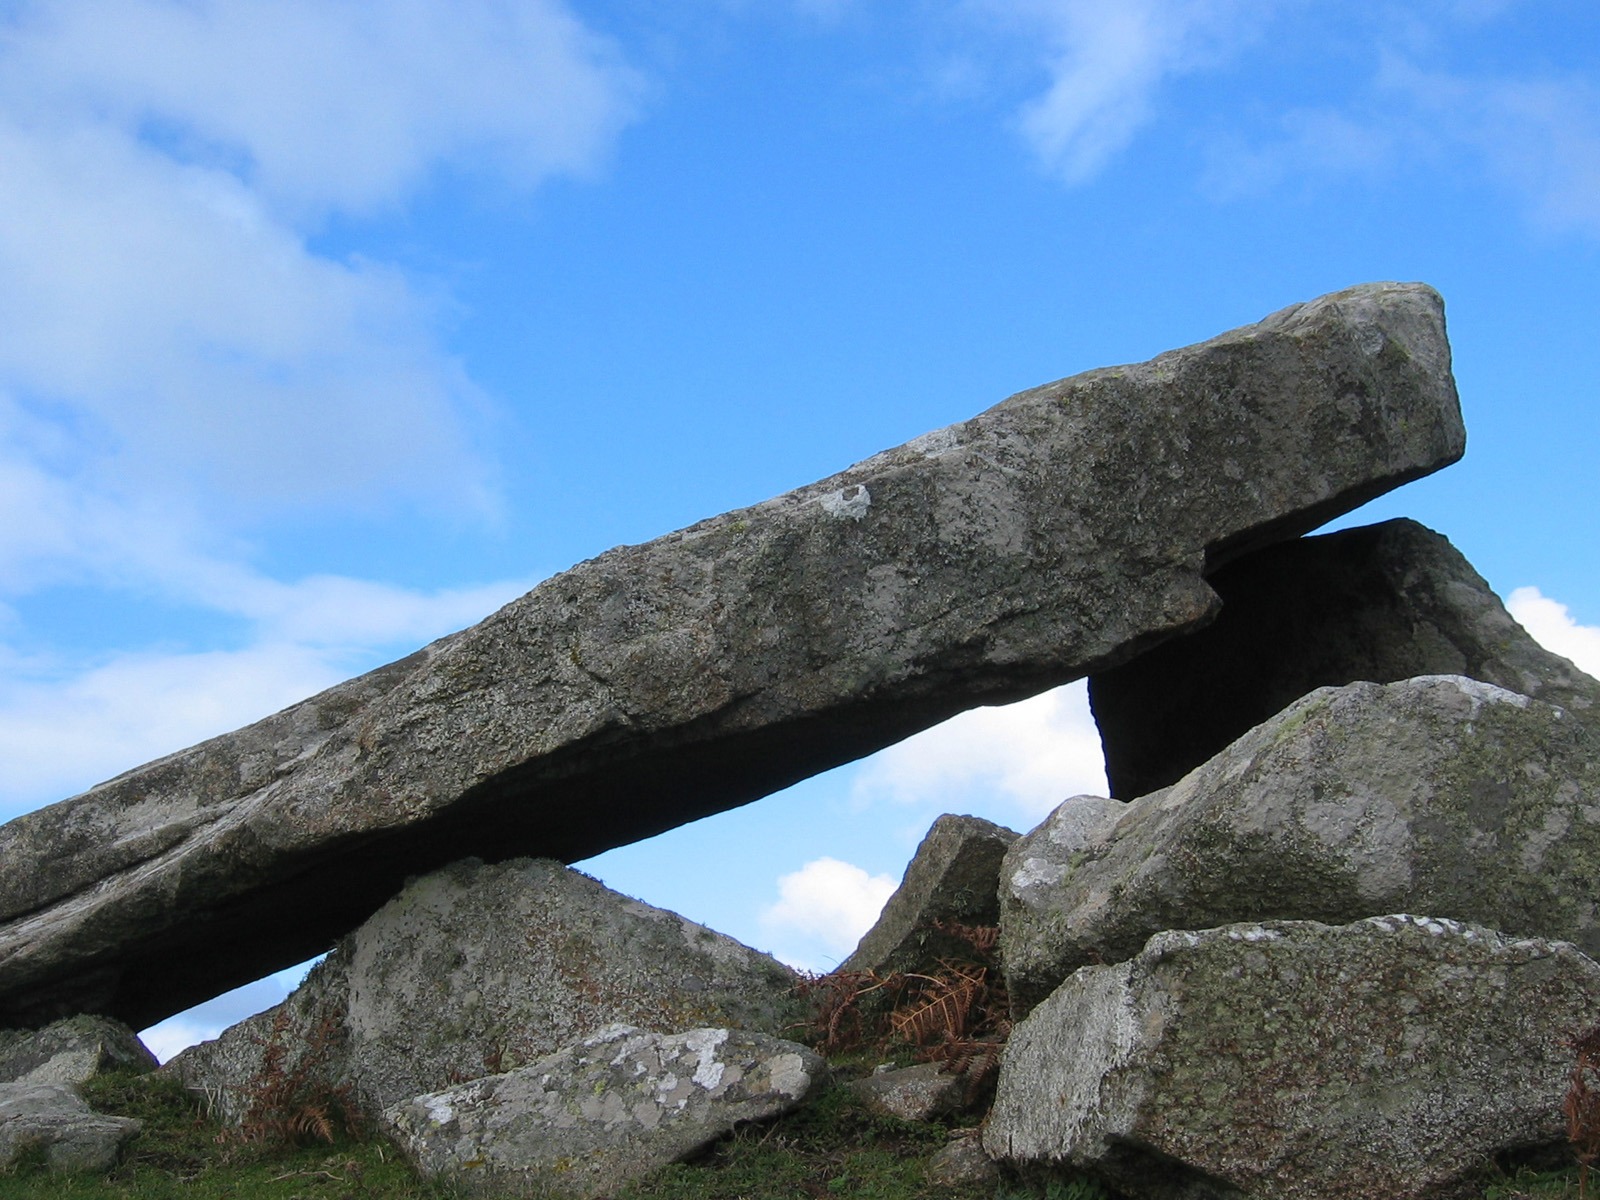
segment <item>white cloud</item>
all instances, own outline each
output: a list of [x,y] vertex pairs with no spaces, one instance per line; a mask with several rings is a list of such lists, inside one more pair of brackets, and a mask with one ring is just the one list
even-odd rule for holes
[[1507,611],[1546,649],[1569,659],[1587,674],[1600,678],[1600,627],[1580,625],[1571,617],[1568,606],[1544,596],[1537,587],[1526,586],[1515,589],[1506,600]]
[[1086,683],[1079,681],[1014,704],[973,709],[878,753],[863,764],[853,785],[855,798],[864,804],[884,799],[942,811],[964,812],[1009,824],[1020,821],[1029,828],[1068,796],[1083,793],[1108,794],[1101,741],[1088,706]]
[[828,971],[849,954],[877,918],[885,902],[899,884],[887,875],[871,876],[859,866],[824,856],[778,879],[779,900],[762,911],[761,924],[777,942],[776,956],[806,970]]
[[334,208],[355,214],[392,204],[421,185],[442,162],[493,171],[525,186],[551,174],[589,171],[631,114],[639,83],[607,42],[585,28],[559,0],[392,0],[380,5],[351,0],[93,0],[83,3],[26,3],[3,37],[8,79],[3,95],[65,120],[90,118],[184,159],[227,166],[276,206],[295,211]]
[[1050,82],[1044,93],[1025,104],[1018,117],[1021,131],[1045,165],[1071,184],[1086,182],[1104,168],[1157,115],[1159,90],[1172,78],[1215,66],[1256,35],[1274,4],[1247,5],[1230,0],[1127,0],[1112,5],[1091,0],[1036,0],[1020,5],[988,5],[1033,31],[1047,48]]

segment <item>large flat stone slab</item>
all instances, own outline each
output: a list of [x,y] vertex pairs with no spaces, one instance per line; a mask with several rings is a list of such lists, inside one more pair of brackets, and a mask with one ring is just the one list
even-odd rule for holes
[[147,765],[0,828],[0,1027],[95,1010],[140,1027],[226,989],[327,949],[418,874],[464,857],[547,856],[570,862],[750,800],[880,748],[974,705],[1015,700],[1108,666],[1213,616],[1218,603],[1203,574],[1245,550],[1302,533],[1381,492],[1452,462],[1465,446],[1438,294],[1423,285],[1375,284],[1338,293],[1143,364],[1098,370],[1018,394],[975,418],[914,440],[804,488],[578,565],[469,629],[246,728]]
[[1271,546],[1237,560],[1207,577],[1224,605],[1215,623],[1089,679],[1089,696],[1104,744],[1111,795],[1131,800],[1172,784],[1240,736],[1316,688],[1365,681],[1385,683],[1423,675],[1461,674],[1561,706],[1577,717],[1600,723],[1600,684],[1564,658],[1544,649],[1512,618],[1490,587],[1446,538],[1411,520],[1401,519]]

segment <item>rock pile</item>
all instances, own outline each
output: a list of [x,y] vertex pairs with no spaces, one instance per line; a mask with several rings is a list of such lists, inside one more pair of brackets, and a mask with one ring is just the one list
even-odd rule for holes
[[[474,628],[242,731],[157,762],[0,830],[0,1025],[31,1027],[80,1011],[143,1022],[338,942],[291,999],[168,1064],[230,1120],[250,1122],[265,1058],[375,1119],[422,1171],[477,1190],[598,1198],[734,1128],[804,1103],[828,1069],[813,1052],[782,1037],[795,1018],[788,970],[719,934],[610,892],[560,864],[748,799],[914,732],[971,704],[1013,699],[1088,673],[1115,797],[1073,797],[1025,836],[972,818],[941,817],[847,968],[861,974],[927,970],[962,925],[998,936],[1014,1023],[983,1134],[955,1141],[936,1164],[939,1179],[1078,1171],[1155,1200],[1378,1200],[1462,1194],[1493,1158],[1557,1143],[1572,1041],[1600,1018],[1600,684],[1531,642],[1448,541],[1408,521],[1302,539],[1321,521],[1457,458],[1464,446],[1438,297],[1419,285],[1375,285],[1332,295],[1184,351],[1051,384],[786,496],[581,565]],[[31,1083],[0,1084],[0,1149],[57,1121],[70,1080],[120,1053],[59,1053],[48,1032],[0,1034],[0,1064]],[[867,1104],[921,1120],[958,1110],[976,1095],[928,1064],[857,1082]]]

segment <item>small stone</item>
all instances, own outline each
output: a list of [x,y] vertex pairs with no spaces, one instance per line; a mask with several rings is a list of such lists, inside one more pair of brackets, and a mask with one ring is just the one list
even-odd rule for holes
[[0,1172],[10,1168],[31,1151],[42,1148],[47,1168],[59,1172],[106,1172],[115,1166],[125,1143],[142,1129],[142,1123],[136,1119],[106,1116],[93,1112],[69,1085],[57,1083],[0,1083]]
[[1001,1171],[984,1149],[979,1129],[953,1130],[950,1142],[929,1160],[926,1175],[927,1182],[935,1186],[947,1188],[995,1188],[1001,1183]]
[[962,1111],[968,1084],[967,1076],[944,1071],[939,1063],[924,1063],[905,1068],[874,1071],[872,1075],[852,1082],[849,1089],[874,1111],[908,1121],[924,1122]]

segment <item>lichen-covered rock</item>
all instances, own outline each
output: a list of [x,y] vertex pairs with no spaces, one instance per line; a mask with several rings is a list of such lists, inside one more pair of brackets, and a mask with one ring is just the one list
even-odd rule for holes
[[1446,538],[1410,520],[1393,521],[1274,545],[1238,559],[1207,577],[1223,603],[1217,620],[1202,630],[1168,641],[1129,662],[1089,677],[1089,695],[1103,740],[1111,795],[1129,800],[1172,784],[1244,733],[1318,687],[1365,681],[1384,683],[1430,674],[1460,674],[1565,707],[1573,716],[1600,723],[1600,683],[1534,641],[1510,615],[1488,585]]
[[937,819],[913,856],[898,889],[888,899],[878,919],[840,969],[844,971],[914,971],[934,969],[941,958],[971,957],[972,946],[938,928],[939,922],[955,922],[968,926],[994,926],[999,919],[998,884],[1001,863],[1007,847],[1018,837],[1016,832],[980,818],[946,814]]
[[1600,1013],[1600,966],[1565,942],[1508,938],[1482,928],[1427,918],[1389,915],[1335,928],[1311,922],[1241,924],[1198,932],[1162,932],[1129,962],[1080,969],[1017,1027],[1008,1044],[983,1144],[993,1156],[1020,1166],[1066,1166],[1095,1173],[1132,1195],[1155,1200],[1401,1200],[1481,1195],[1468,1186],[1496,1155],[1564,1141],[1561,1105],[1572,1060],[1571,1039],[1592,1027]]
[[703,1028],[667,1035],[616,1025],[527,1067],[401,1102],[383,1113],[383,1128],[424,1175],[444,1178],[465,1189],[495,1194],[518,1193],[583,1200],[603,1196],[705,1146],[740,1123],[778,1116],[804,1101],[827,1067],[817,1055],[799,1044],[737,1030]]
[[156,1068],[156,1059],[133,1031],[116,1021],[93,1015],[81,1015],[53,1023],[42,1030],[0,1030],[0,1082],[81,1084],[100,1074],[114,1070],[147,1071]]
[[354,1099],[371,1116],[402,1099],[462,1081],[521,1067],[605,1026],[622,1023],[663,1031],[716,1023],[776,1034],[799,1018],[792,971],[775,960],[676,914],[632,900],[550,860],[515,860],[493,866],[469,859],[414,882],[346,939],[284,1003],[175,1058],[167,1066],[192,1088],[210,1093],[223,1116],[236,1120],[244,1115],[267,1041],[275,1038],[289,1050],[284,1066],[295,1066],[308,1048],[322,1060],[315,1076],[329,1089],[349,1085]]
[[0,1027],[33,1025],[80,1011],[104,1012],[139,1028],[227,989],[322,952],[398,892],[404,880],[466,856],[533,854],[572,861],[742,803],[884,746],[974,705],[1018,699],[1107,666],[1211,618],[1217,605],[1203,572],[1262,544],[1298,535],[1381,492],[1455,461],[1465,447],[1439,296],[1423,285],[1375,284],[1340,292],[1145,364],[1099,370],[1022,393],[970,420],[885,452],[820,482],[639,546],[621,547],[554,577],[480,624],[248,727],[126,773],[78,797],[0,825]]
[[0,1171],[6,1170],[31,1153],[42,1152],[44,1163],[50,1170],[62,1172],[104,1172],[115,1166],[125,1143],[142,1129],[142,1123],[136,1119],[107,1116],[93,1112],[70,1085],[59,1083],[0,1083]]
[[850,1089],[869,1109],[906,1121],[924,1122],[957,1113],[965,1107],[969,1082],[967,1076],[946,1070],[943,1064],[930,1062],[897,1069],[880,1069],[849,1084]]
[[1156,932],[1272,918],[1342,922],[1383,912],[1428,911],[1518,934],[1562,938],[1600,955],[1600,736],[1565,710],[1479,681],[1437,675],[1384,685],[1364,683],[1316,691],[1249,733],[1175,785],[1122,806],[1111,800],[1075,843],[1051,846],[1055,817],[1008,850],[1003,887],[1002,952],[1014,1011],[1023,1014],[1081,965],[1127,960]]

